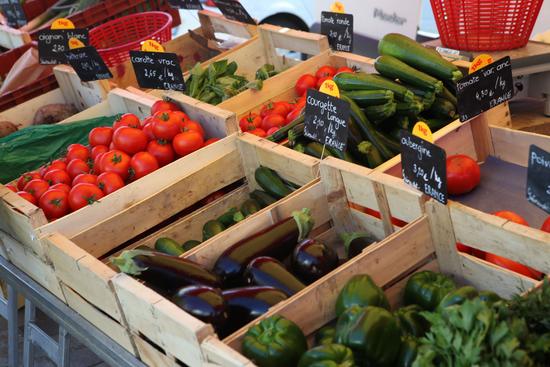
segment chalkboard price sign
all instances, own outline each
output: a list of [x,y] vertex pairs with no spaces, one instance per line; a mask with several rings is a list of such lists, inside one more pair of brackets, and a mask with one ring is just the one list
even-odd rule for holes
[[112,78],[112,74],[99,54],[94,47],[88,46],[67,51],[65,55],[68,62],[73,68],[83,82],[87,82],[97,80],[108,79]]
[[88,29],[66,29],[48,30],[50,29],[39,32],[38,37],[38,42],[39,60],[40,64],[63,64],[67,62],[65,55],[65,52],[69,51],[68,40],[71,38],[76,38],[86,45],[88,45]]
[[215,0],[214,2],[219,9],[226,18],[236,21],[249,24],[256,24],[256,22],[250,15],[239,1],[231,0]]
[[185,91],[186,89],[182,71],[178,61],[178,57],[175,53],[157,52],[130,51],[131,61],[139,86],[143,88],[168,90]]
[[330,12],[321,12],[321,34],[326,35],[332,48],[337,51],[349,52],[353,52],[353,14],[346,14]]
[[447,204],[448,195],[447,191],[446,158],[446,152],[441,148],[404,130],[401,138],[402,170],[403,181],[416,189],[421,191],[442,203]]
[[458,114],[459,112],[460,121],[464,122],[492,108],[509,100],[513,97],[514,84],[513,83],[511,62],[510,57],[505,57],[461,79],[457,84]]
[[180,9],[195,10],[202,10],[203,8],[201,3],[200,0],[168,0],[169,4],[174,8]]
[[526,194],[528,201],[539,207],[550,214],[550,153],[534,145],[530,146],[527,176]]
[[27,24],[27,19],[21,4],[19,0],[0,0],[0,10],[2,13],[7,18],[8,24],[11,27],[18,28],[26,24]]
[[348,123],[350,112],[350,107],[348,102],[310,88],[307,93],[305,112],[305,122],[304,135],[309,138],[336,149],[340,151],[345,151],[347,143],[348,132],[349,128]]

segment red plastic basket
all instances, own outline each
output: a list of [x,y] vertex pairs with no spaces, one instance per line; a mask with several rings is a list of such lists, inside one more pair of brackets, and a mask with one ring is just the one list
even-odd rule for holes
[[148,39],[153,39],[160,43],[164,43],[171,40],[171,32],[172,18],[170,14],[162,12],[155,11],[149,12],[133,14],[107,22],[90,30],[89,35],[91,45],[96,47],[106,64],[110,67],[117,65],[124,62],[129,59],[129,50],[139,50],[142,42]]
[[484,51],[507,50],[522,47],[527,44],[542,4],[544,0],[430,0],[442,43],[446,47],[460,50],[475,51]]

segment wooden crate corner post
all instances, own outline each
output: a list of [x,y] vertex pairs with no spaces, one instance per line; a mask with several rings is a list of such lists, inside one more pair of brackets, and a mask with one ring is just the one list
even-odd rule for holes
[[56,65],[53,70],[56,79],[67,103],[73,104],[76,109],[81,111],[91,107],[105,100],[109,91],[111,88],[108,80],[101,80],[89,82],[83,82],[70,65]]

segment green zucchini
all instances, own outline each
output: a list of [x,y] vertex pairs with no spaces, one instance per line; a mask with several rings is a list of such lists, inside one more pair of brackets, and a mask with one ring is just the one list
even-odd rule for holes
[[449,124],[453,120],[447,119],[446,119],[426,118],[428,119],[423,119],[423,120],[429,127],[432,132],[435,132]]
[[382,75],[392,79],[398,79],[403,82],[417,87],[432,90],[436,93],[441,93],[443,89],[443,83],[439,80],[412,67],[392,56],[379,56],[375,62],[375,69]]
[[168,255],[177,256],[181,255],[184,251],[178,242],[170,238],[164,237],[160,238],[158,238],[155,243],[155,249],[158,251]]
[[277,199],[280,199],[286,196],[293,191],[287,186],[284,183],[276,172],[266,167],[261,166],[255,170],[255,179],[259,186],[265,191]]
[[416,116],[422,112],[423,110],[423,103],[416,100],[412,102],[398,102],[396,106],[396,113],[400,115],[412,116]]
[[355,163],[355,161],[352,156],[347,150],[343,152],[331,147],[329,147],[327,145],[326,149],[328,149],[332,156],[333,156],[342,160],[344,160],[351,163]]
[[394,94],[394,98],[403,101],[412,101],[414,98],[414,94],[404,86],[400,84],[376,74],[369,74],[362,72],[356,73],[340,73],[334,76],[333,79],[340,89],[344,91],[371,90],[391,90]]
[[393,102],[394,98],[394,93],[390,90],[358,90],[354,91],[342,92],[347,96],[355,101],[360,107],[364,107],[384,104],[388,102]]
[[432,90],[416,87],[408,84],[402,83],[405,87],[412,91],[415,95],[416,96],[423,98],[427,98],[432,99],[430,98],[435,98],[435,92]]
[[207,222],[206,222],[203,227],[203,241],[205,241],[224,231],[226,228],[222,223],[217,220],[211,220]]
[[457,99],[455,95],[446,87],[444,86],[442,93],[439,95],[443,98],[449,101],[456,107],[457,105]]
[[260,205],[257,201],[253,199],[249,199],[244,202],[241,207],[241,211],[245,217],[247,217],[261,210],[261,206]]
[[289,146],[292,147],[296,144],[297,144],[297,141],[303,137],[304,137],[305,123],[300,123],[288,131],[288,138]]
[[305,146],[305,150],[304,153],[317,158],[322,159],[320,158],[325,158],[329,156],[333,156],[329,150],[321,144],[317,142],[310,142]]
[[275,132],[271,135],[267,137],[268,140],[276,142],[279,142],[287,138],[289,130],[290,130],[296,126],[304,122],[304,113],[301,113],[297,118],[288,124],[280,128]]
[[387,55],[392,56],[413,67],[425,73],[441,80],[446,80],[456,82],[464,76],[458,68],[435,52],[421,45],[415,41],[403,35],[394,33],[390,33],[385,35],[379,42],[378,47],[378,51],[380,55]]
[[395,115],[387,121],[384,125],[390,127],[396,127],[402,129],[408,130],[412,130],[412,126],[411,118],[408,117],[410,116],[402,115]]
[[394,154],[395,155],[400,154],[401,150],[401,146],[400,143],[391,136],[383,132],[377,131],[376,133],[378,137]]
[[428,116],[434,118],[445,119],[454,118],[456,115],[456,110],[454,105],[449,101],[445,99],[438,97],[432,106],[427,112]]
[[254,191],[250,193],[250,197],[260,204],[262,207],[266,207],[276,202],[277,200],[266,192],[261,190],[254,190]]
[[305,153],[305,149],[306,143],[302,142],[299,142],[293,146],[292,149],[300,153],[306,154]]
[[241,220],[244,219],[244,215],[235,207],[232,207],[225,213],[216,219],[218,221],[223,224],[225,228],[228,228],[232,226]]
[[184,251],[187,251],[201,244],[201,242],[196,240],[188,240],[182,244],[182,247]]
[[377,122],[382,121],[392,116],[396,113],[396,109],[397,105],[395,102],[388,102],[383,105],[369,106],[364,109],[366,115],[369,120]]
[[373,169],[380,165],[380,164],[384,163],[384,159],[382,157],[380,153],[372,143],[368,141],[362,141],[358,147],[358,151],[366,157],[368,164],[369,168]]

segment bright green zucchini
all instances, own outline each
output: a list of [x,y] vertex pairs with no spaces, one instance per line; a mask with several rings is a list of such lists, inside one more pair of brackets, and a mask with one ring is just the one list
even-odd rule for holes
[[168,255],[177,256],[181,255],[184,251],[178,242],[170,238],[164,237],[160,238],[158,238],[155,243],[155,249],[158,251]]
[[224,225],[224,227],[228,228],[232,226],[241,220],[244,219],[244,215],[235,207],[232,207],[225,213],[216,219]]
[[384,104],[388,102],[393,102],[394,98],[394,93],[390,90],[358,90],[354,91],[342,92],[347,96],[355,101],[360,107],[364,107]]
[[412,67],[392,56],[379,56],[375,62],[375,69],[382,75],[392,79],[398,79],[403,82],[417,87],[432,90],[436,93],[440,93],[443,89],[443,83],[439,80]]
[[203,241],[205,241],[224,231],[226,228],[222,223],[217,220],[211,220],[207,222],[206,222],[203,227]]
[[293,191],[287,186],[286,186],[277,173],[270,169],[262,166],[255,170],[255,179],[259,186],[269,194],[277,199],[281,199],[291,193]]
[[396,109],[397,105],[395,102],[389,102],[382,105],[370,106],[365,108],[365,113],[368,119],[376,122],[382,121],[392,116],[396,113]]
[[362,72],[356,73],[340,73],[334,76],[334,80],[340,89],[344,91],[371,90],[391,90],[394,94],[394,98],[403,101],[412,101],[414,98],[414,94],[404,86],[376,74],[369,74]]

